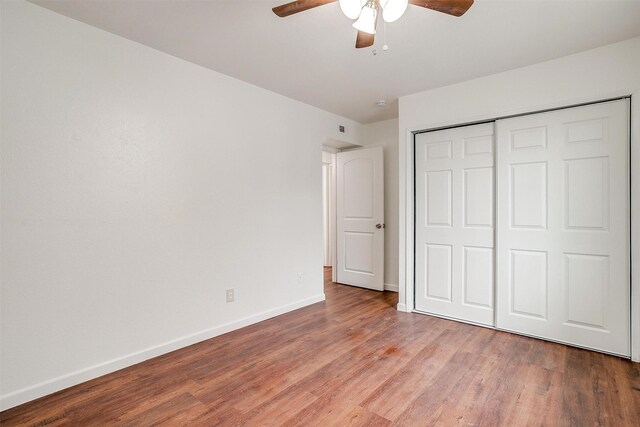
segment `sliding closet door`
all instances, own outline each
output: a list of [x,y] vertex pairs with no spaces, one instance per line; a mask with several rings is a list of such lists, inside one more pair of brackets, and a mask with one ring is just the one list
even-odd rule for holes
[[626,356],[630,354],[629,337],[630,284],[629,267],[629,104],[627,100],[616,101],[497,121],[497,322],[498,328]]
[[416,283],[415,308],[420,311],[487,325],[494,325],[493,300],[494,238],[494,158],[493,123],[489,123],[420,134],[415,136],[416,218]]

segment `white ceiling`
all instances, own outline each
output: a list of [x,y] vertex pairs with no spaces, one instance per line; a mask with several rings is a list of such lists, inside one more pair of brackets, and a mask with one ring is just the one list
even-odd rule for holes
[[[412,6],[399,21],[386,25],[386,41],[390,49],[384,53],[381,48],[385,29],[380,27],[376,42],[377,56],[372,54],[372,48],[355,50],[355,31],[336,3],[327,5],[285,18],[277,18],[270,8],[288,1],[148,0],[32,0],[36,4],[192,62],[360,122],[367,123],[397,116],[397,97],[547,60],[640,35],[640,0],[561,1],[507,0],[478,0],[464,16],[458,18]],[[388,102],[382,109],[374,104],[382,98]]]

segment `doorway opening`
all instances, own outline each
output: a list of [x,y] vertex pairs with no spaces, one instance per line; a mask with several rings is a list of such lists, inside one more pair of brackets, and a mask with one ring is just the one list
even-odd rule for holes
[[330,275],[332,282],[337,282],[336,269],[335,267],[337,262],[336,237],[337,233],[336,226],[337,210],[336,212],[337,153],[362,148],[361,146],[334,139],[327,139],[322,146],[322,214],[323,246],[323,266],[325,275]]
[[323,150],[322,167],[322,186],[323,208],[323,241],[324,245],[323,258],[324,259],[323,266],[330,269],[334,264],[333,260],[334,252],[334,232],[333,227],[335,220],[335,204],[332,199],[335,193],[333,186],[335,182],[334,176],[335,172],[335,153],[329,153]]
[[384,190],[383,147],[357,147],[352,145],[347,148],[323,151],[322,180],[323,210],[324,267],[332,266],[332,282],[380,291],[384,291]]

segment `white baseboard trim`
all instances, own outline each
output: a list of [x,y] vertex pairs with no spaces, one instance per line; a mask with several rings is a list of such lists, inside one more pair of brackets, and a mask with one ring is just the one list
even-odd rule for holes
[[171,341],[136,352],[61,376],[0,396],[0,412],[7,409],[104,375],[181,348],[233,331],[276,316],[325,300],[325,294],[323,293],[309,298],[266,311],[218,326],[175,339]]
[[384,290],[387,291],[398,292],[398,285],[394,284],[386,283],[384,285]]
[[404,303],[398,303],[397,306],[397,310],[403,312],[408,312]]

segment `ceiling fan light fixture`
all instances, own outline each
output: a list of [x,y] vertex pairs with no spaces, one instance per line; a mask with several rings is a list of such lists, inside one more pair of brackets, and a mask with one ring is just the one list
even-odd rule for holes
[[381,0],[381,5],[383,9],[383,13],[382,15],[385,22],[390,23],[395,21],[402,17],[406,10],[408,6],[408,0]]
[[347,18],[354,20],[359,17],[363,6],[366,4],[367,0],[339,0],[339,4],[342,11]]
[[[352,25],[358,30],[356,37],[355,47],[359,49],[373,46],[375,37],[378,17],[381,13],[383,22],[393,22],[399,19],[406,11],[409,1],[413,5],[458,17],[464,15],[473,4],[475,0],[294,0],[272,8],[272,10],[277,16],[282,18],[322,6],[339,2],[341,9],[346,16],[355,21]],[[388,46],[383,43],[382,50],[388,50]],[[378,52],[373,50],[374,55]]]
[[375,0],[369,0],[362,9],[359,17],[357,21],[353,23],[353,27],[360,31],[370,34],[376,34],[377,12],[377,4]]

